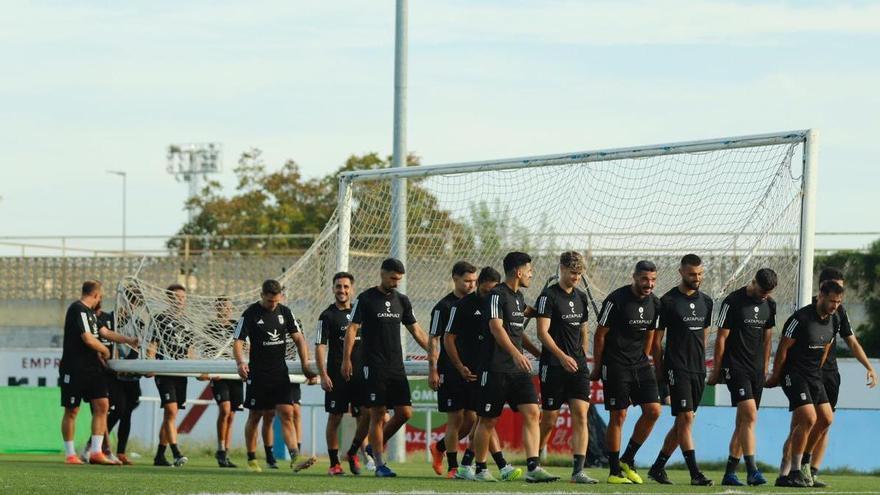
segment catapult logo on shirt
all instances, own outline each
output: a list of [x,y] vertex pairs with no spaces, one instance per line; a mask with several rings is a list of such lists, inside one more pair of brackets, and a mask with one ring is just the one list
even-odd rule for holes
[[393,313],[391,307],[392,305],[390,301],[385,301],[385,312],[377,313],[377,318],[382,318],[401,319],[401,313]]

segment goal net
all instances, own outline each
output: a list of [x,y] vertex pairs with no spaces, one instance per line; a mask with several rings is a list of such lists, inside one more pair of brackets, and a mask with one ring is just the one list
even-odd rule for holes
[[[396,250],[391,239],[405,239],[406,289],[417,318],[426,329],[431,307],[451,289],[450,267],[459,259],[500,270],[503,255],[510,250],[525,251],[533,256],[534,277],[531,287],[524,290],[527,302],[533,304],[545,281],[555,273],[561,251],[580,250],[587,259],[586,278],[597,306],[609,292],[630,282],[634,264],[641,259],[653,260],[658,267],[657,296],[677,284],[680,257],[693,251],[704,259],[705,275],[702,289],[716,300],[716,309],[726,294],[748,283],[759,268],[770,267],[780,275],[775,296],[781,321],[811,294],[815,146],[812,130],[786,133],[494,161],[349,172],[340,175],[338,208],[317,241],[280,277],[288,304],[300,320],[308,341],[312,343],[317,315],[332,301],[331,278],[342,267],[356,276],[356,292],[378,283],[379,263]],[[227,305],[234,318],[259,297],[258,287],[247,292],[225,296],[228,304],[216,296],[190,295],[180,315],[190,334],[197,360],[229,360],[231,334],[215,330]],[[148,322],[173,305],[164,289],[133,277],[120,284],[119,306],[122,314],[140,315],[141,324],[122,321],[124,332],[137,334],[144,341],[157,340],[158,327]],[[395,181],[405,180],[405,222],[396,222]],[[425,353],[407,337],[408,360],[418,361]],[[596,315],[591,306],[591,328],[595,328]]]

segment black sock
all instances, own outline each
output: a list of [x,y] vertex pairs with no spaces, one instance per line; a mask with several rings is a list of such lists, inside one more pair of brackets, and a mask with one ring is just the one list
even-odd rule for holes
[[811,462],[811,453],[804,453],[802,456],[802,464],[808,464],[808,466]]
[[274,456],[273,450],[273,446],[269,445],[271,446],[264,446],[264,449],[266,457],[266,462],[270,464],[274,464],[276,462]]
[[291,462],[295,462],[299,454],[299,452],[298,448],[291,448],[293,449],[289,449],[289,453],[291,461]]
[[527,460],[527,469],[529,472],[533,471],[538,467],[539,463],[539,458],[537,457],[528,457]]
[[508,464],[504,456],[502,450],[491,454],[494,461],[499,469],[503,468],[504,467]]
[[330,459],[330,463],[332,467],[340,463],[338,455],[338,449],[328,449],[328,454]]
[[819,468],[812,466],[810,466],[811,476],[817,476],[819,472]]
[[614,476],[621,476],[621,471],[619,459],[619,451],[614,452],[609,452],[608,455],[609,469],[609,473]]
[[487,470],[487,463],[485,462],[476,462],[476,473],[480,473]]
[[641,446],[641,444],[631,439],[628,444],[623,454],[620,459],[622,463],[623,462],[627,463],[631,468],[634,467],[634,458],[637,452]]
[[442,437],[435,442],[437,451],[441,453],[447,452],[446,451],[445,437]]
[[664,469],[666,464],[668,461],[670,456],[665,454],[661,451],[658,455],[652,467],[657,470]]
[[[755,455],[745,455],[744,458],[746,465],[748,474],[750,475],[756,472],[757,468],[755,459]],[[793,469],[799,469],[799,467],[792,466]]]
[[368,444],[364,449],[366,454],[372,457],[373,455],[373,451],[372,446]]
[[297,451],[301,451],[302,450],[301,447],[301,443],[297,443]]
[[684,458],[692,479],[696,477],[700,472],[697,465],[695,454],[695,450],[688,450],[683,452]]
[[728,459],[725,471],[725,475],[731,475],[736,473],[736,470],[740,460],[738,457],[729,456]]
[[180,452],[177,444],[170,444],[169,446],[171,450],[173,455],[176,459],[181,457],[181,453]]
[[358,444],[353,442],[347,452],[347,456],[350,458],[354,458],[360,446],[359,442]]
[[447,463],[448,465],[448,469],[451,470],[458,467],[457,452],[446,452]]
[[461,463],[462,466],[470,466],[473,462],[474,456],[475,458],[475,453],[470,449],[466,449],[466,450],[463,455]]
[[167,447],[168,446],[160,444],[157,449],[156,458],[161,458],[165,456],[165,452]]
[[585,459],[584,455],[575,454],[573,457],[573,467],[572,474],[573,476],[582,471],[584,467]]
[[249,451],[248,453],[247,451],[247,461],[256,460],[256,456],[255,452],[253,452]]

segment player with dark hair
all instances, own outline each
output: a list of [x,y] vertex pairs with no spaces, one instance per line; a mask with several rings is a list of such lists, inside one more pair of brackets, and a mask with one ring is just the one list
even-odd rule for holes
[[453,264],[452,271],[453,290],[441,299],[431,311],[430,342],[428,354],[429,366],[429,386],[438,393],[438,410],[447,415],[447,427],[444,437],[431,444],[432,466],[436,474],[442,475],[444,453],[446,455],[448,468],[446,478],[454,478],[458,469],[457,448],[458,441],[470,431],[472,424],[466,424],[464,414],[466,398],[465,386],[466,382],[452,366],[444,342],[444,336],[448,323],[452,305],[475,290],[477,278],[477,267],[465,261],[460,261]]
[[[648,358],[652,346],[654,333],[659,326],[660,302],[653,292],[656,283],[657,269],[653,262],[642,260],[635,265],[631,284],[618,288],[606,297],[599,315],[594,346],[594,369],[591,376],[592,380],[602,379],[604,388],[604,403],[606,410],[610,411],[610,418],[606,435],[606,445],[609,452],[609,471],[608,484],[640,484],[644,481],[635,470],[635,454],[650,434],[661,412],[660,400],[655,372]],[[635,425],[632,435],[622,456],[620,452],[622,429],[630,405],[640,405],[642,413]]]
[[74,443],[76,417],[82,399],[89,400],[92,414],[90,451],[88,458],[89,463],[106,465],[115,464],[105,456],[102,450],[103,438],[107,431],[107,418],[109,407],[108,375],[105,371],[105,361],[111,357],[110,350],[98,339],[103,338],[112,342],[137,347],[139,341],[133,337],[126,337],[98,324],[94,309],[102,301],[103,293],[101,283],[95,280],[88,280],[83,283],[80,298],[69,306],[65,317],[63,347],[59,378],[61,393],[61,406],[65,408],[61,423],[66,457],[65,462],[69,464],[84,464],[76,454]]
[[551,432],[556,423],[560,407],[568,403],[572,424],[571,445],[573,456],[572,482],[586,484],[599,483],[584,471],[588,440],[587,418],[590,401],[590,373],[587,361],[589,339],[587,294],[577,288],[585,268],[584,257],[576,251],[568,251],[561,254],[559,262],[559,281],[545,288],[538,298],[535,306],[536,310],[537,335],[543,346],[539,363],[542,409],[540,428],[540,439],[541,451],[546,446]]
[[[672,484],[665,470],[666,463],[675,450],[680,447],[690,473],[692,486],[712,486],[713,481],[706,478],[697,465],[692,429],[695,415],[703,394],[706,379],[705,352],[712,317],[713,303],[711,297],[699,290],[703,279],[704,269],[702,261],[696,254],[687,254],[681,260],[679,270],[681,281],[660,298],[661,308],[660,324],[655,332],[653,357],[659,382],[665,381],[669,386],[671,411],[675,418],[674,424],[666,436],[658,457],[648,473],[649,477],[661,484]],[[666,348],[662,345],[666,335]]]
[[[369,441],[376,464],[375,475],[379,477],[393,477],[397,475],[385,464],[383,456],[386,439],[390,438],[412,417],[411,394],[403,363],[404,359],[400,336],[400,325],[403,324],[419,345],[427,351],[429,344],[427,335],[416,321],[409,298],[395,290],[405,273],[403,262],[394,258],[388,258],[381,263],[380,284],[366,290],[359,295],[352,309],[352,320],[346,331],[341,372],[344,379],[351,380],[354,374],[353,353],[356,340],[359,333],[361,337],[361,350],[364,361],[363,366],[358,372],[362,374],[363,384],[362,406],[369,410],[370,420]],[[394,416],[386,422],[386,409],[394,409]]]
[[[474,436],[477,424],[477,412],[481,398],[478,378],[485,369],[484,356],[490,356],[494,343],[483,311],[490,293],[495,286],[501,282],[501,273],[488,266],[481,269],[477,279],[477,290],[464,297],[453,304],[444,336],[444,347],[447,352],[450,364],[464,382],[463,424],[469,424],[470,447],[466,449],[460,466],[455,475],[456,479],[475,480],[475,468],[473,464],[475,455]],[[497,433],[493,430],[489,443],[489,452],[500,471],[501,481],[513,481],[522,477],[522,469],[510,465],[504,457]],[[463,426],[458,435],[460,437],[465,431]]]
[[[324,407],[328,415],[326,438],[331,465],[328,471],[330,475],[344,475],[339,458],[339,439],[338,430],[344,414],[348,412],[357,420],[357,426],[352,443],[346,455],[351,474],[359,475],[361,471],[360,463],[357,453],[367,436],[369,425],[369,415],[360,411],[359,382],[357,374],[350,383],[343,378],[340,371],[342,362],[345,334],[351,319],[351,299],[354,288],[354,276],[346,271],[334,274],[333,281],[334,301],[320,315],[317,323],[315,345],[316,361],[321,379],[321,385],[325,393]],[[361,355],[358,336],[352,354],[352,359],[355,367],[359,368],[363,360]]]
[[750,284],[731,293],[724,300],[719,311],[714,356],[715,364],[707,384],[715,385],[724,381],[730,391],[732,404],[737,408],[735,428],[729,445],[729,456],[722,484],[728,486],[744,486],[735,473],[742,454],[747,466],[747,483],[753,486],[766,484],[766,480],[757,467],[755,458],[756,448],[755,430],[765,377],[768,372],[772,341],[772,332],[775,325],[776,304],[771,295],[778,282],[777,274],[770,268],[761,268],[756,273]]
[[800,487],[810,487],[809,463],[802,466],[802,458],[805,452],[810,452],[829,427],[833,419],[833,412],[822,380],[821,371],[830,349],[835,335],[839,330],[840,320],[833,315],[843,301],[844,288],[832,280],[821,283],[819,294],[816,301],[798,310],[785,322],[782,335],[775,355],[773,372],[766,382],[767,389],[781,385],[789,401],[789,409],[792,413],[792,426],[789,462],[781,465],[777,486]]
[[528,311],[520,288],[527,288],[532,278],[531,256],[522,252],[509,252],[504,259],[505,281],[492,289],[483,311],[488,320],[488,325],[494,344],[486,366],[480,377],[480,401],[477,413],[480,417],[474,439],[476,458],[476,468],[475,479],[479,481],[496,481],[487,469],[487,458],[492,434],[506,402],[515,411],[521,414],[523,421],[522,439],[527,461],[526,482],[551,482],[559,479],[540,467],[539,458],[540,428],[539,422],[540,412],[537,394],[530,375],[532,367],[531,361],[522,353],[524,348],[537,357],[541,352],[524,333],[526,319],[533,311]]
[[[156,317],[153,322],[153,337],[147,350],[147,357],[151,359],[194,359],[193,337],[184,317],[187,296],[185,287],[179,284],[173,284],[165,288],[170,308]],[[165,457],[166,448],[170,447],[174,458],[173,466],[180,467],[188,463],[188,458],[182,455],[177,444],[177,431],[176,420],[178,411],[185,408],[187,389],[187,376],[170,376],[157,374],[154,379],[160,396],[160,402],[164,412],[159,434],[159,444],[153,461],[154,466],[172,466]]]
[[[250,411],[245,427],[245,439],[249,470],[256,472],[262,471],[256,460],[257,425],[261,419],[265,420],[267,411],[274,410],[280,419],[284,440],[290,455],[290,465],[295,473],[314,465],[316,461],[314,455],[297,464],[299,452],[297,432],[294,426],[292,387],[286,362],[287,340],[284,336],[289,335],[298,351],[304,374],[311,382],[318,376],[309,368],[308,347],[298,323],[290,309],[281,303],[284,288],[276,280],[266,280],[262,285],[261,300],[248,307],[242,315],[235,329],[234,356],[237,363],[239,376],[247,382],[245,405]],[[246,363],[243,354],[244,340],[249,340],[249,358]]]

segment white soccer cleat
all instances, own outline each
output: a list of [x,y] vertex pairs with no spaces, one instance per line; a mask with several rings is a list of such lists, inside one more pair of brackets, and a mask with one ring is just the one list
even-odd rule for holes
[[455,475],[455,479],[468,480],[473,481],[475,476],[475,467],[472,465],[468,466],[459,466],[458,470],[457,470]]

